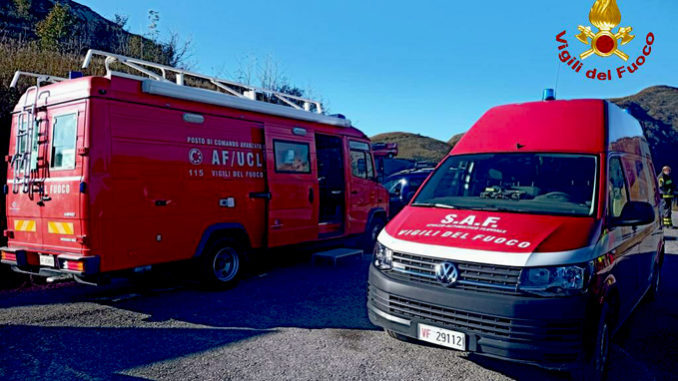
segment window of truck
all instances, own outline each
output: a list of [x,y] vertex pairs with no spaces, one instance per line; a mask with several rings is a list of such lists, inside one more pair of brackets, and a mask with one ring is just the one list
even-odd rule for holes
[[349,142],[351,161],[352,174],[357,177],[368,179],[372,179],[375,177],[371,153],[369,151],[369,146],[367,143],[354,141]]
[[55,116],[53,120],[52,137],[51,156],[50,165],[52,169],[71,169],[75,168],[75,153],[77,134],[77,113],[73,113],[63,115]]
[[624,171],[619,157],[615,157],[610,160],[609,171],[608,194],[609,192],[609,204],[608,208],[610,217],[620,217],[623,208],[629,198],[624,175]]
[[274,143],[274,151],[276,172],[291,173],[310,173],[310,166],[309,145],[305,143],[301,143],[286,141],[280,141],[276,140]]
[[[37,169],[38,153],[37,155],[38,148],[39,132],[40,132],[37,124],[35,124],[31,134],[33,136],[28,136],[28,123],[25,117],[18,117],[17,139],[15,149],[15,154],[22,154],[27,152],[29,137],[31,142],[30,153],[31,151],[30,160],[30,169],[33,170]],[[22,169],[25,164],[22,164]]]
[[529,153],[524,154],[498,153],[451,156],[446,159],[423,187],[412,206],[433,206],[465,209],[527,213],[584,216],[592,216],[595,210],[597,158],[592,155]]

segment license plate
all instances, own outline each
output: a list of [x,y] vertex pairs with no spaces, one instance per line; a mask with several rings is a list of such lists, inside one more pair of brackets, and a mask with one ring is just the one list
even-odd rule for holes
[[55,260],[53,256],[49,255],[39,255],[39,262],[41,266],[55,267]]
[[453,331],[423,324],[418,324],[418,338],[419,340],[463,351],[466,351],[466,337],[464,333]]

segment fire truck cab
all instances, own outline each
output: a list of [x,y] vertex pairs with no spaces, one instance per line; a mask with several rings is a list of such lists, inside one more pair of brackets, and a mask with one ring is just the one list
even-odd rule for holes
[[[97,282],[103,274],[196,258],[204,279],[215,285],[231,285],[236,281],[248,254],[266,248],[359,236],[364,247],[370,247],[387,220],[388,194],[377,182],[369,139],[342,116],[326,116],[319,102],[222,80],[127,57],[91,50],[84,61],[86,67],[95,56],[105,57],[107,75],[69,79],[36,75],[38,85],[28,89],[14,110],[8,161],[8,178],[5,186],[8,226],[8,246],[2,248],[2,263],[10,264],[16,271],[48,276],[69,274],[84,282]],[[149,78],[111,70],[113,64],[142,73]]]

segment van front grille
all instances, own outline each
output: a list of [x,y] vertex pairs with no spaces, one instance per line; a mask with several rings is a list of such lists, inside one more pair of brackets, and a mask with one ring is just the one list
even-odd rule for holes
[[[479,291],[486,292],[519,295],[518,286],[521,268],[517,267],[451,261],[456,265],[459,271],[459,276],[454,288]],[[444,287],[436,279],[435,266],[445,261],[444,259],[394,252],[392,259],[393,268],[385,272],[388,276],[396,279],[426,284],[438,287]]]
[[370,286],[369,291],[369,302],[377,308],[392,315],[406,319],[431,323],[435,325],[491,337],[520,342],[531,341],[571,343],[578,343],[581,339],[582,326],[580,322],[570,320],[556,321],[552,320],[548,321],[539,320],[517,319],[467,311],[433,304],[389,293]]

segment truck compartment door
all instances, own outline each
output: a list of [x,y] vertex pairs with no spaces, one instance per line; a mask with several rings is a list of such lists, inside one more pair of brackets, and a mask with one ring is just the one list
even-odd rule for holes
[[268,188],[271,196],[268,209],[267,233],[268,246],[272,247],[316,240],[318,236],[318,209],[319,201],[318,179],[316,161],[316,151],[313,131],[298,127],[266,124],[265,128],[266,158]]

